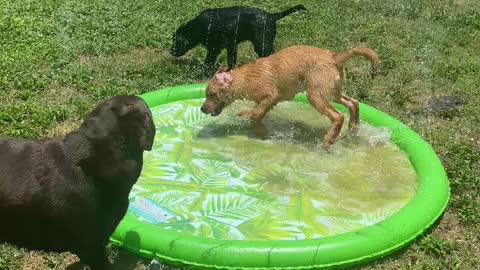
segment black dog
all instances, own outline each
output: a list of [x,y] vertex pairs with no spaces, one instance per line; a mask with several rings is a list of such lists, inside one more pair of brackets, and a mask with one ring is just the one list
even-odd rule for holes
[[128,196],[142,169],[144,150],[151,150],[155,131],[151,113],[143,100],[134,96],[116,96],[96,107],[88,116],[79,129],[70,133],[66,137],[34,141],[0,138],[0,242],[8,242],[26,248],[60,252],[69,251],[79,256],[80,260],[94,270],[112,268],[105,254],[105,246],[109,243],[109,238],[125,214],[129,203]]
[[208,9],[203,11],[195,18],[178,28],[173,36],[173,45],[171,50],[171,54],[176,57],[184,55],[185,53],[199,44],[204,45],[207,49],[207,55],[204,63],[209,67],[214,66],[216,60],[222,49],[226,48],[228,65],[231,69],[235,67],[237,58],[237,45],[241,42],[249,40],[253,43],[254,49],[259,57],[264,57],[270,55],[274,52],[274,41],[276,33],[276,22],[286,16],[297,11],[307,9],[302,5],[298,5],[279,13],[268,13],[256,8],[237,6],[225,8]]

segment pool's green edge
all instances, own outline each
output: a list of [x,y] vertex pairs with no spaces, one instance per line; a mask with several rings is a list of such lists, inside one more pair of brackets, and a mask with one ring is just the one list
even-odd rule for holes
[[[417,174],[418,184],[417,192],[408,204],[395,214],[382,222],[353,232],[317,239],[290,241],[232,241],[201,238],[159,229],[153,225],[141,223],[130,214],[126,216],[112,236],[113,243],[141,256],[148,258],[156,257],[172,264],[185,264],[199,268],[250,269],[288,269],[333,268],[342,267],[365,262],[384,256],[405,246],[431,226],[440,216],[447,206],[450,194],[448,179],[441,163],[431,146],[416,133],[394,118],[372,107],[360,104],[360,119],[378,127],[388,127],[392,132],[392,138],[402,150],[407,153]],[[199,98],[204,97],[205,84],[197,84],[172,87],[148,93],[141,96],[150,107],[179,100]],[[306,103],[305,96],[301,93],[294,100]]]

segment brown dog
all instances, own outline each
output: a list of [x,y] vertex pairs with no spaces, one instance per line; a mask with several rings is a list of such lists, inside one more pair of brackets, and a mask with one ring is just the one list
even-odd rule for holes
[[310,103],[318,112],[328,117],[333,125],[325,137],[324,147],[328,148],[339,134],[345,117],[330,104],[329,99],[348,107],[350,114],[349,129],[355,131],[359,122],[359,106],[356,100],[345,95],[341,87],[341,77],[343,77],[343,63],[353,56],[359,55],[368,59],[372,64],[372,76],[377,73],[379,65],[379,59],[376,53],[368,48],[357,47],[339,55],[329,51],[314,47],[299,45],[286,48],[268,57],[260,58],[253,62],[227,72],[225,65],[220,66],[215,75],[209,81],[206,90],[206,100],[201,108],[202,112],[214,116],[219,115],[223,109],[237,99],[244,99],[257,102],[257,106],[251,110],[239,112],[239,116],[249,115],[255,128],[256,136],[261,137],[266,136],[266,129],[261,121],[268,111],[279,102],[293,99],[296,94],[306,88],[307,96]]

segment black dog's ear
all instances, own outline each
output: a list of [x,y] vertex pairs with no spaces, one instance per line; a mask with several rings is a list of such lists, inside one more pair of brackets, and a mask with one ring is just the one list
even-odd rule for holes
[[93,139],[98,140],[102,139],[108,136],[112,130],[116,127],[117,123],[117,119],[116,117],[109,108],[111,107],[111,102],[105,102],[93,110],[87,117],[81,126],[81,129],[86,136]]
[[141,105],[136,101],[132,101],[126,103],[115,105],[117,106],[112,106],[112,111],[119,116],[121,122],[122,128],[127,129],[130,138],[134,140],[136,144],[141,146],[143,150],[151,151],[152,147],[156,129],[154,124],[152,115],[150,111],[146,105]]
[[100,117],[91,117],[87,119],[86,119],[82,126],[84,133],[87,137],[97,140],[99,140],[108,136],[110,129],[104,125],[104,121],[101,120]]
[[111,111],[113,111],[117,116],[122,117],[130,113],[136,109],[135,106],[134,102],[128,102],[130,103],[117,104],[113,104],[111,107]]
[[136,137],[138,138],[138,142],[140,146],[141,146],[143,150],[149,151],[153,148],[154,138],[156,130],[151,114],[144,117],[142,125],[138,130],[137,128]]
[[89,115],[84,122],[81,127],[82,132],[89,138],[96,140],[109,139],[109,136],[122,133],[127,136],[128,140],[132,143],[148,151],[152,149],[155,132],[155,128],[151,112],[143,101],[135,97],[117,96],[97,106]]

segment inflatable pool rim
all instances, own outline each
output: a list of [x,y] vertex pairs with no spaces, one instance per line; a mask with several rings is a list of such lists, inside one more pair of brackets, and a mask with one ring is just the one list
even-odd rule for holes
[[[369,261],[389,254],[405,246],[429,228],[440,216],[447,206],[450,194],[447,176],[441,163],[431,146],[416,133],[405,125],[387,114],[365,104],[360,104],[360,118],[371,125],[391,129],[392,139],[408,156],[416,172],[418,184],[416,192],[408,204],[393,215],[381,222],[355,231],[316,239],[263,241],[255,241],[208,239],[160,229],[153,224],[143,223],[131,215],[127,215],[114,233],[111,239],[113,243],[142,257],[159,259],[170,264],[185,264],[199,268],[246,269],[298,269],[343,267]],[[141,95],[150,108],[179,100],[204,98],[206,84],[195,84],[166,88]],[[304,94],[300,93],[293,99],[298,102],[308,102]],[[336,104],[337,109],[345,111],[343,107]]]

